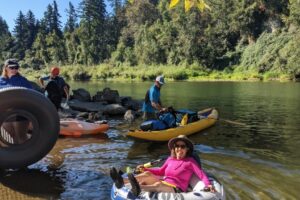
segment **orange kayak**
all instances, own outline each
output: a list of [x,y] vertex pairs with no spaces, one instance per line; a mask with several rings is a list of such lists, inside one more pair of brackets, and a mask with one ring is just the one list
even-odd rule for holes
[[60,135],[68,136],[79,137],[83,135],[90,135],[99,134],[103,133],[108,130],[109,127],[108,124],[101,124],[91,123],[74,119],[61,119],[60,122]]

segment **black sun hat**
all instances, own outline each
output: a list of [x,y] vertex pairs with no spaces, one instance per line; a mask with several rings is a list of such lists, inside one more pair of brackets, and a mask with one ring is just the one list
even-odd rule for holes
[[19,67],[18,61],[15,59],[7,59],[5,62],[5,66],[12,67]]
[[169,140],[168,145],[169,150],[171,150],[174,146],[174,145],[177,141],[181,141],[185,142],[185,143],[190,150],[192,151],[194,150],[194,146],[191,140],[189,139],[184,135],[180,135],[176,137]]

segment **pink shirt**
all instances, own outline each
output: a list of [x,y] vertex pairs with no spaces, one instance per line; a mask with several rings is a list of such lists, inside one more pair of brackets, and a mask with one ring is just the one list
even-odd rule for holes
[[206,175],[202,169],[199,166],[195,160],[191,157],[186,158],[178,160],[175,158],[169,157],[163,165],[162,167],[158,168],[145,168],[145,171],[149,171],[155,175],[162,176],[164,176],[163,180],[174,185],[179,188],[183,191],[186,192],[188,187],[189,182],[194,172],[197,175],[199,179],[203,181],[205,185],[206,186],[210,185],[210,183]]

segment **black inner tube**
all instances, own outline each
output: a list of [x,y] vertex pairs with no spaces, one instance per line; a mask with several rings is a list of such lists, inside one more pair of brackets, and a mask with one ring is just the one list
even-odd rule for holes
[[58,137],[59,131],[59,119],[57,111],[53,104],[43,95],[33,90],[17,87],[12,87],[10,88],[0,89],[0,148],[0,168],[5,169],[12,168],[16,169],[25,167],[38,161],[44,157],[53,147]]

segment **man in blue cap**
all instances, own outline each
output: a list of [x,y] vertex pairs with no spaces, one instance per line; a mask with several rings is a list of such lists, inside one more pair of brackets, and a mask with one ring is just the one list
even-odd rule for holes
[[144,101],[142,110],[143,112],[143,119],[145,120],[156,119],[157,117],[155,111],[161,112],[166,110],[166,108],[162,107],[161,101],[160,98],[160,90],[163,84],[164,85],[165,83],[164,78],[162,75],[156,77],[154,85],[148,90],[145,96],[145,101]]

